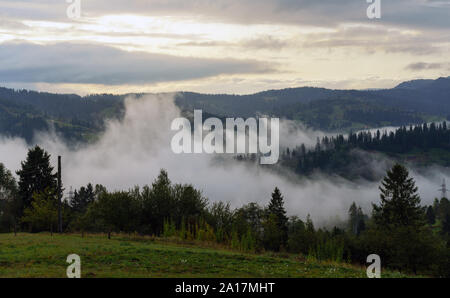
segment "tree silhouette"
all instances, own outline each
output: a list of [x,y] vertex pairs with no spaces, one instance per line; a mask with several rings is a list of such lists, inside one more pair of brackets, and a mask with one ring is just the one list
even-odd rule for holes
[[287,242],[288,223],[288,219],[286,215],[286,212],[284,208],[284,204],[283,197],[279,189],[276,187],[273,192],[271,200],[268,206],[268,211],[269,217],[274,216],[270,219],[274,221],[277,227],[278,227],[281,238],[281,245],[285,246]]
[[382,184],[379,188],[381,192],[380,197],[381,201],[380,206],[373,204],[373,217],[376,224],[382,227],[390,229],[396,227],[402,226],[417,227],[423,226],[425,213],[424,208],[420,206],[420,198],[417,192],[418,189],[415,185],[413,178],[410,178],[408,171],[405,167],[399,164],[395,164],[390,171],[389,169],[386,176],[383,180]]
[[36,146],[29,150],[27,156],[26,160],[21,163],[21,169],[16,172],[19,177],[18,187],[19,185],[19,195],[21,198],[23,203],[22,210],[29,207],[31,204],[32,198],[34,193],[42,193],[48,188],[55,191],[57,186],[56,174],[53,174],[53,167],[50,166],[50,155],[38,146]]

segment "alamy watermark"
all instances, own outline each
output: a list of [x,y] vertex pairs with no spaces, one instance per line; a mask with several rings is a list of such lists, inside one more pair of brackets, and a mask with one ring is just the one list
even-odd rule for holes
[[381,259],[379,255],[375,254],[372,254],[368,256],[366,260],[367,263],[371,263],[367,268],[366,273],[368,278],[380,278],[381,276]]
[[67,3],[70,4],[67,9],[66,12],[68,18],[73,20],[80,19],[81,17],[81,0],[66,0]]
[[66,262],[70,264],[67,268],[66,273],[68,278],[81,278],[81,260],[79,255],[75,254],[71,254],[67,256]]
[[[269,134],[269,118],[249,118],[245,120],[241,118],[227,118],[225,131],[221,120],[213,117],[206,119],[203,123],[203,115],[202,110],[194,110],[194,124],[193,141],[192,136],[191,122],[186,118],[177,118],[172,121],[171,128],[174,131],[179,130],[173,137],[171,143],[172,151],[177,154],[183,153],[188,154],[192,153],[197,154],[204,153],[211,154],[215,153],[220,154],[224,153],[231,154],[260,154],[260,164],[274,164],[278,162],[279,154],[279,118],[270,118],[270,137]],[[204,132],[207,135],[203,136]]]
[[366,0],[368,4],[369,3],[370,3],[369,7],[367,9],[367,17],[370,19],[380,19],[381,17],[381,0]]

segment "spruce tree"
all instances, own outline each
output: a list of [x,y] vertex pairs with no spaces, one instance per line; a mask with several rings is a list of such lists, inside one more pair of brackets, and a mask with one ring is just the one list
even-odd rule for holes
[[441,230],[443,235],[446,236],[450,236],[450,214],[447,214],[442,222],[442,230]]
[[47,189],[56,190],[57,183],[56,174],[53,174],[53,168],[50,164],[50,155],[38,146],[33,147],[35,148],[29,149],[26,160],[21,163],[21,169],[16,172],[19,177],[18,187],[19,185],[19,195],[22,200],[22,210],[31,206],[33,194],[37,193],[38,194],[43,192]]
[[288,219],[286,215],[286,212],[284,208],[284,204],[283,197],[279,189],[278,190],[277,186],[272,194],[272,198],[268,206],[268,210],[269,216],[274,216],[274,220],[275,220],[281,235],[281,243],[284,247],[287,241],[288,223]]
[[17,195],[17,184],[11,172],[0,162],[0,231],[7,231],[11,226],[15,226],[17,222],[18,218],[18,213],[21,203]]
[[365,216],[361,208],[357,206],[355,202],[353,202],[349,209],[349,228],[352,233],[356,235],[358,235],[363,231],[365,230]]
[[95,194],[93,186],[90,182],[86,187],[82,187],[78,190],[80,191],[75,190],[74,195],[70,203],[70,205],[73,211],[80,213],[82,213],[86,212],[88,205],[95,201]]
[[420,207],[420,198],[417,192],[418,189],[415,185],[413,178],[410,178],[408,171],[405,167],[399,164],[395,164],[387,173],[382,182],[382,184],[379,188],[381,192],[380,196],[381,202],[379,206],[374,204],[373,207],[373,216],[376,224],[382,227],[391,229],[392,228],[404,226],[417,227],[423,226],[424,222],[425,214],[424,208]]
[[353,202],[349,209],[348,214],[349,212],[349,228],[353,234],[357,234],[357,228],[359,220],[358,217],[358,209],[355,202]]
[[436,217],[432,206],[429,206],[427,209],[426,214],[426,218],[429,225],[431,225],[435,224],[435,221]]

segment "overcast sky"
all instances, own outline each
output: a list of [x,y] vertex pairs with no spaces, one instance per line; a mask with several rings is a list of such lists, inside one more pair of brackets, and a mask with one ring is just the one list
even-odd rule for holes
[[73,20],[67,16],[67,0],[0,0],[0,85],[9,87],[84,94],[102,92],[119,93],[134,92],[191,91],[214,93],[249,93],[269,89],[303,86],[319,86],[331,88],[379,88],[392,87],[402,81],[418,78],[434,78],[450,75],[450,0],[381,0],[381,19],[369,19],[366,14],[368,3],[364,0],[114,0],[81,0],[81,17]]

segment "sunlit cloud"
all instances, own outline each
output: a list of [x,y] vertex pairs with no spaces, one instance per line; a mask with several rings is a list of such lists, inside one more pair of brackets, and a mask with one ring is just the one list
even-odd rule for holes
[[[169,56],[175,59],[210,59],[207,61],[256,61],[265,67],[229,71],[236,66],[225,64],[210,64],[207,76],[183,76],[173,71],[172,78],[163,72],[158,80],[149,79],[148,73],[136,70],[126,72],[130,79],[115,83],[115,90],[130,92],[137,90],[224,92],[249,93],[269,89],[308,85],[341,88],[372,88],[391,87],[401,81],[423,76],[431,77],[448,76],[448,67],[420,67],[404,67],[423,61],[431,61],[435,64],[447,65],[450,46],[449,17],[450,7],[447,1],[429,1],[421,0],[388,2],[383,4],[383,18],[375,22],[367,19],[365,12],[367,5],[365,1],[353,0],[338,1],[286,0],[261,0],[257,1],[217,0],[184,1],[174,0],[125,1],[107,0],[82,1],[82,17],[76,21],[66,16],[67,2],[56,0],[20,1],[0,0],[0,47],[12,42],[26,43],[49,47],[57,44],[72,43],[111,48],[139,56],[145,53],[163,59]],[[8,78],[3,84],[18,86],[39,86],[47,91],[72,90],[82,94],[86,89],[109,93],[110,77],[107,66],[99,69],[95,80],[87,73],[84,80],[59,82],[51,79],[40,81],[30,80],[29,75],[25,73],[21,83],[19,77],[13,73],[2,73]],[[48,69],[61,69],[64,65],[54,65],[61,61],[56,59]],[[74,67],[68,56],[67,65]],[[199,73],[197,69],[191,69],[192,74]],[[181,66],[180,73],[185,73],[186,69]]]

